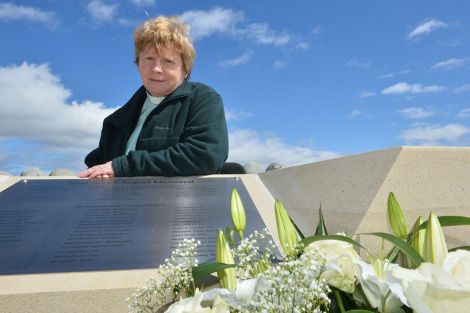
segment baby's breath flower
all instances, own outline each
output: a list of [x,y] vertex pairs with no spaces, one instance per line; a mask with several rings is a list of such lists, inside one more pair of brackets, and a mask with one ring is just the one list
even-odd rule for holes
[[261,231],[256,231],[248,237],[242,240],[236,248],[232,249],[232,253],[238,265],[237,270],[237,277],[240,279],[249,279],[254,277],[268,269],[271,262],[275,257],[275,252],[277,249],[272,240],[269,232],[266,228]]
[[171,254],[170,258],[164,260],[166,262],[159,267],[160,280],[150,279],[146,281],[146,286],[139,289],[133,294],[126,301],[131,312],[140,313],[153,313],[159,308],[171,302],[173,302],[191,295],[194,289],[194,283],[191,270],[198,262],[196,258],[197,254],[196,248],[201,244],[194,239],[184,239]]
[[271,285],[271,288],[255,294],[250,302],[245,306],[238,308],[240,312],[280,313],[295,312],[301,313],[314,312],[328,312],[330,301],[328,297],[329,287],[320,277],[325,265],[325,258],[316,251],[308,251],[303,254],[297,259],[291,258],[286,259],[267,270],[263,274]]

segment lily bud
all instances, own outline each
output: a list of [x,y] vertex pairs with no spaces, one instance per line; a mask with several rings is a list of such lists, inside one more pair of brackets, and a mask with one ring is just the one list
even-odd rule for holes
[[419,217],[416,221],[413,227],[413,235],[411,239],[411,245],[420,255],[420,256],[424,257],[424,246],[426,230],[424,228],[418,231],[419,226],[424,222],[424,221],[420,215]]
[[295,254],[295,246],[297,242],[297,234],[295,229],[283,205],[280,201],[276,199],[275,202],[275,214],[278,233],[281,246],[284,251],[287,255],[292,256]]
[[243,204],[239,195],[236,189],[234,188],[233,187],[231,198],[231,215],[233,224],[235,229],[238,233],[239,234],[241,239],[243,239],[243,230],[245,229],[246,223],[246,219],[245,210]]
[[[235,264],[231,251],[223,231],[219,229],[218,233],[216,249],[216,261],[220,263],[229,264]],[[228,289],[232,291],[235,291],[237,283],[236,278],[235,272],[235,268],[228,268],[223,270],[217,272],[217,273],[221,287]]]
[[405,218],[403,212],[394,195],[391,191],[388,198],[388,213],[389,221],[393,231],[396,236],[402,239],[406,239],[407,233],[407,227]]
[[428,223],[426,229],[425,241],[424,246],[424,259],[428,262],[430,262],[439,266],[442,266],[444,260],[448,252],[446,242],[442,230],[441,226],[437,217],[432,211],[428,219]]

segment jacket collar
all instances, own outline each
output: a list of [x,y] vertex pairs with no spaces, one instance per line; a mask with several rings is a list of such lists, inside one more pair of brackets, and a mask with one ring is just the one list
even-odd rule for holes
[[164,102],[176,98],[189,95],[191,92],[191,86],[189,82],[185,79],[179,87],[172,93],[166,97],[163,101]]
[[[142,107],[145,101],[147,96],[145,87],[141,86],[126,104],[122,107],[110,115],[107,119],[113,124],[124,131],[128,133],[132,132],[134,128]],[[177,98],[184,97],[188,96],[191,92],[191,84],[187,80],[183,80],[182,84],[172,93],[166,97],[160,104],[159,106],[163,105],[169,101]]]

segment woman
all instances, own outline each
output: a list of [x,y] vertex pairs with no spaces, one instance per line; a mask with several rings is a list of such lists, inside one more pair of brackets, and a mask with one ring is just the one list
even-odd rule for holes
[[212,89],[205,85],[188,81],[195,56],[195,51],[188,33],[187,25],[180,23],[176,17],[160,17],[143,23],[134,33],[135,59],[143,85],[125,105],[107,117],[104,121],[98,148],[90,152],[84,160],[89,168],[78,175],[83,178],[108,178],[116,176],[182,176],[214,174],[220,172],[228,154],[228,139],[226,123],[221,97]]

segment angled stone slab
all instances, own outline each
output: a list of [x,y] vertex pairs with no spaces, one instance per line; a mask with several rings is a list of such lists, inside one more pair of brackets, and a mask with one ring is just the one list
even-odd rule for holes
[[[399,147],[390,149],[303,165],[260,174],[260,178],[273,197],[282,199],[293,219],[305,233],[312,234],[317,226],[320,203],[330,233],[344,231],[348,234],[381,231],[391,232],[388,222],[387,211],[387,201],[390,191],[394,193],[405,213],[410,228],[419,215],[426,219],[431,210],[440,215],[470,215],[470,148],[462,147]],[[447,227],[444,231],[450,247],[468,245],[469,241],[465,233],[465,227]],[[375,251],[379,250],[381,242],[377,237],[362,236],[360,241]]]
[[[53,273],[27,269],[26,273],[20,274],[8,267],[0,268],[0,272],[12,273],[0,275],[0,312],[5,313],[10,312],[18,313],[35,312],[39,313],[72,312],[80,313],[95,312],[129,312],[125,301],[136,289],[144,286],[147,279],[154,277],[158,278],[158,263],[138,269],[131,269],[135,266],[127,266],[116,269],[115,264],[102,265],[98,269],[99,260],[95,260],[90,267],[72,268],[62,268],[63,272],[52,270]],[[274,201],[262,184],[257,175],[244,175],[241,179],[249,192],[256,208],[272,208]],[[0,191],[16,183],[32,184],[34,179],[29,177],[24,183],[25,178],[13,177],[0,181]],[[267,213],[260,211],[261,217],[268,228],[275,229],[275,222],[272,210]],[[219,204],[229,215],[230,189],[224,191],[223,202]],[[218,177],[218,181],[239,180],[238,178],[230,179],[225,175],[215,175],[204,178],[208,180]],[[247,231],[262,228],[255,225],[252,217],[247,223]],[[126,196],[121,191],[115,196],[122,202],[126,202]],[[84,181],[74,179],[74,180],[61,181],[66,185],[72,182],[76,184]],[[47,182],[54,182],[54,186],[59,187],[60,180],[52,180],[48,177]],[[215,238],[217,234],[214,229],[207,235]],[[43,194],[42,201],[39,207],[43,206],[47,199]],[[63,194],[63,199],[66,204],[70,196]],[[89,183],[99,184],[108,182],[98,180]],[[4,205],[9,201],[0,201],[0,208]],[[152,250],[151,243],[144,249]],[[231,222],[227,220],[224,226],[230,226]],[[244,201],[245,209],[250,204]],[[0,259],[9,255],[0,254]],[[32,266],[39,263],[32,261]],[[189,200],[187,196],[181,199]],[[210,251],[215,252],[215,247]],[[214,185],[207,182],[209,186]],[[4,249],[1,253],[5,253]]]

